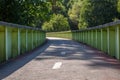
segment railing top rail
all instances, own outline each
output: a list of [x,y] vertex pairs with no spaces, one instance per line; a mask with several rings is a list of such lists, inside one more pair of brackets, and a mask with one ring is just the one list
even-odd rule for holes
[[120,24],[120,20],[118,20],[113,22],[112,22],[101,25],[100,25],[93,27],[84,29],[78,30],[73,30],[73,32],[76,31],[74,32],[79,31],[77,32],[81,31],[92,30],[96,29],[100,29],[110,27],[114,27],[115,25],[119,25]]
[[44,31],[39,28],[35,28],[28,26],[27,26],[16,24],[6,22],[0,21],[0,26],[1,24],[0,28],[2,26],[12,27],[15,28],[19,28],[30,29],[35,30]]

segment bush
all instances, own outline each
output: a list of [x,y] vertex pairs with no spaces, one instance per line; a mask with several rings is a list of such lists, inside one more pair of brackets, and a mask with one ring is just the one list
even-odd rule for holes
[[63,15],[59,14],[53,14],[53,15],[50,20],[49,22],[45,22],[42,27],[43,30],[48,31],[65,31],[70,30],[69,24],[67,18],[66,19]]

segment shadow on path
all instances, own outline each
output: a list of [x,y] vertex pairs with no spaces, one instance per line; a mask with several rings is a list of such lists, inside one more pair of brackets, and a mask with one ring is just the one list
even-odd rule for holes
[[[44,52],[44,53],[36,57],[35,60],[44,60],[49,59],[47,60],[54,59],[70,60],[75,60],[86,61],[90,62],[89,64],[85,64],[85,65],[90,67],[94,69],[95,68],[105,68],[120,69],[120,63],[119,61],[104,53],[91,47],[77,42],[70,40],[61,39],[57,38],[59,39],[50,39],[51,44],[47,50],[45,51]],[[60,54],[63,52],[67,53],[63,55],[64,54]]]
[[[81,65],[80,62],[85,62],[84,66],[90,67],[91,69],[95,69],[108,68],[113,69],[117,70],[116,69],[120,70],[120,62],[118,60],[114,59],[102,52],[87,46],[77,42],[71,41],[73,40],[61,39],[57,38],[57,39],[52,38],[52,39],[50,38],[47,43],[47,44],[42,47],[39,47],[32,52],[29,52],[32,54],[28,54],[22,57],[20,57],[16,59],[9,62],[8,63],[1,66],[0,67],[0,80],[5,78],[25,65],[32,60],[39,61],[37,62],[44,60],[56,60],[54,59],[60,60],[60,59],[62,60],[73,61],[73,60],[79,64]],[[64,52],[67,54],[62,54],[60,53]]]
[[0,80],[1,80],[8,76],[19,69],[20,68],[27,64],[29,62],[41,53],[49,47],[50,43],[51,42],[47,41],[46,45],[40,46],[33,50],[32,51],[20,56],[15,59],[9,61],[1,65],[0,66]]

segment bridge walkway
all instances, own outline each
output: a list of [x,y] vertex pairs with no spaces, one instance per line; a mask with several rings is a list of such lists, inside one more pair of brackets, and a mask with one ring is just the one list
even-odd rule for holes
[[42,47],[38,48],[30,53],[13,60],[8,62],[7,63],[0,66],[0,80],[120,80],[120,62],[115,59],[114,59],[102,52],[92,48],[86,45],[70,40],[58,38],[49,38],[48,42]]

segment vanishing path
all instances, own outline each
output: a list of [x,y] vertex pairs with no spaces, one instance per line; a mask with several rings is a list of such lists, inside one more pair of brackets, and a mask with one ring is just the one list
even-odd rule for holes
[[49,38],[48,43],[42,47],[37,49],[26,55],[22,57],[20,57],[1,66],[0,67],[0,80],[120,80],[120,62],[107,56],[101,52],[84,45],[73,41],[71,40],[62,39],[58,38]]

